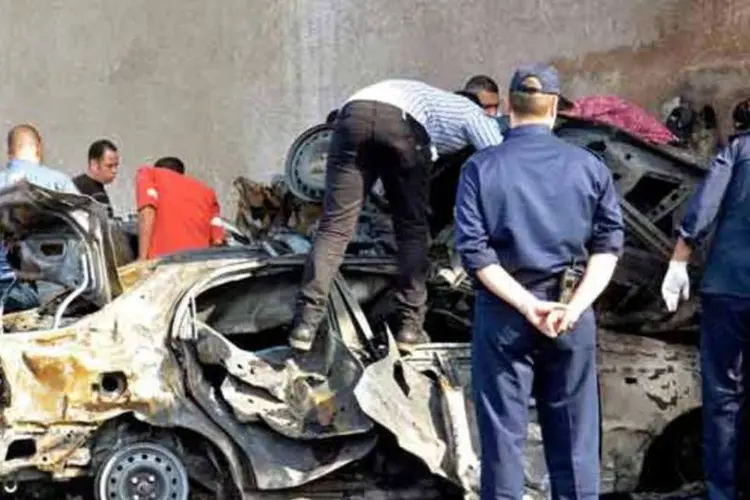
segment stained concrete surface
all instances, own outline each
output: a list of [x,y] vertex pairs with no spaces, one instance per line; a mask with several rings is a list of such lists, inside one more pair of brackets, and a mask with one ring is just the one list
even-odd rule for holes
[[338,0],[224,0],[217,2],[174,0],[117,2],[110,0],[0,0],[0,66],[1,70],[0,122],[5,129],[15,122],[30,121],[40,126],[47,143],[47,162],[72,174],[84,169],[87,145],[102,135],[114,139],[122,148],[123,167],[111,193],[118,212],[129,211],[133,202],[133,171],[138,165],[168,154],[185,158],[189,171],[216,188],[227,214],[232,215],[230,182],[239,174],[264,180],[281,171],[287,148],[298,133],[323,119],[327,112],[360,87],[386,77],[415,77],[449,89],[458,88],[467,76],[480,72],[493,74],[504,86],[514,65],[527,60],[556,59],[566,73],[568,89],[576,96],[614,90],[656,109],[663,97],[673,94],[682,71],[707,62],[730,64],[747,54],[740,36],[749,26],[750,0]]
[[680,0],[664,6],[651,20],[658,33],[654,41],[641,43],[631,47],[620,47],[613,49],[598,48],[582,56],[571,58],[559,58],[555,61],[567,77],[566,88],[573,95],[584,95],[595,92],[616,93],[645,106],[655,113],[659,112],[661,103],[679,95],[688,98],[699,108],[710,104],[717,112],[720,136],[725,139],[732,131],[731,110],[739,100],[750,97],[750,48],[746,34],[750,26],[750,0]]

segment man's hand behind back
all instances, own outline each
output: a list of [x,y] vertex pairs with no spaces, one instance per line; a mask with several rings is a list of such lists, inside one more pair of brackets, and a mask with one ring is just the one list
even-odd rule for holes
[[583,312],[570,306],[563,306],[565,307],[556,309],[549,314],[546,319],[546,326],[549,331],[554,331],[557,336],[567,333],[574,327],[579,318],[582,313]]
[[530,323],[546,336],[551,338],[555,338],[560,334],[556,327],[557,321],[551,321],[551,319],[561,317],[567,310],[567,306],[561,303],[548,301],[543,301],[535,298],[531,300],[521,308],[521,312]]

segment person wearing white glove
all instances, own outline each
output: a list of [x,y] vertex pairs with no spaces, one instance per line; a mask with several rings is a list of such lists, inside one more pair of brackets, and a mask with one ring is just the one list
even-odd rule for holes
[[668,269],[661,286],[661,293],[667,308],[668,312],[675,312],[678,307],[679,299],[688,300],[690,295],[690,287],[689,278],[686,261],[671,260]]
[[703,426],[704,464],[709,500],[737,498],[737,483],[736,462],[739,425],[747,425],[737,414],[744,398],[745,374],[748,368],[743,366],[750,355],[750,136],[747,132],[734,137],[713,161],[706,176],[689,202],[688,209],[679,229],[680,234],[661,287],[661,294],[668,311],[675,312],[680,302],[690,298],[690,285],[687,266],[693,251],[715,226],[715,231],[700,290],[701,303],[700,352],[703,383]]

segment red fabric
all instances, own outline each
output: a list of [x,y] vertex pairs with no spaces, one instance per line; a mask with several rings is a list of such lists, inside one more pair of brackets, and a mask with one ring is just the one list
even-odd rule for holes
[[635,104],[616,96],[590,96],[574,101],[574,108],[561,114],[565,116],[570,116],[607,124],[621,129],[645,141],[657,144],[665,144],[678,140],[675,135],[654,117],[645,110]]
[[223,230],[211,224],[212,219],[219,216],[220,210],[216,195],[212,189],[195,179],[164,168],[147,167],[138,168],[136,175],[136,196],[138,209],[148,206],[154,207],[156,212],[152,238],[147,257],[152,258],[175,252],[210,247],[212,240],[223,239]]

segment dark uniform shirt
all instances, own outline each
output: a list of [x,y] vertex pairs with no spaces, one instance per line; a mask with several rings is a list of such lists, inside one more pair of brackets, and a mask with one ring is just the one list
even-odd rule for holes
[[508,130],[502,144],[477,153],[468,160],[463,169],[458,186],[456,247],[466,270],[471,274],[491,264],[499,264],[525,286],[556,276],[573,262],[583,265],[591,254],[604,253],[620,254],[623,248],[624,234],[618,195],[615,190],[610,170],[594,153],[559,139],[544,125],[527,125]]
[[110,200],[103,184],[85,174],[81,174],[73,179],[73,182],[81,193],[90,196],[100,203],[106,205],[110,217],[114,214],[111,205]]
[[746,297],[750,296],[750,133],[744,133],[735,137],[713,160],[708,173],[689,202],[688,209],[679,230],[682,237],[692,245],[700,244],[714,227],[714,222],[718,221],[715,234],[711,246],[702,285],[702,292]]

